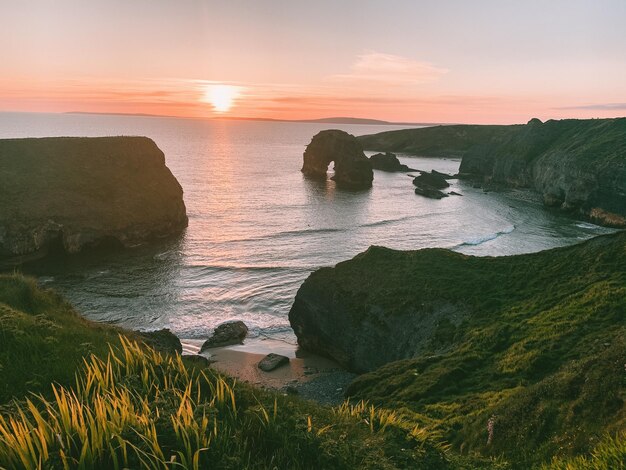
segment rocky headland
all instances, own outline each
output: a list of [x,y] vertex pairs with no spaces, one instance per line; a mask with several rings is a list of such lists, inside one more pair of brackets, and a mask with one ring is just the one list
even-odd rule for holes
[[151,139],[143,137],[55,138],[0,139],[0,259],[24,255],[40,255],[52,250],[62,250],[68,253],[76,253],[86,248],[105,245],[129,247],[180,233],[188,224],[182,188],[165,164],[164,154]]
[[336,182],[338,187],[353,189],[366,189],[372,186],[373,176],[372,165],[370,161],[365,155],[361,146],[357,139],[352,135],[340,130],[324,130],[315,135],[306,148],[303,157],[303,166],[301,171],[308,177],[320,179],[325,179],[327,175],[327,170],[330,163],[334,162],[335,175],[331,178]]
[[[410,410],[426,423],[438,423],[447,439],[458,449],[504,454],[521,462],[565,449],[589,449],[589,437],[619,429],[626,410],[621,383],[626,352],[624,313],[626,306],[626,231],[571,246],[530,254],[502,257],[474,257],[438,248],[403,252],[374,246],[349,261],[313,272],[300,288],[288,316],[302,348],[335,359],[350,370],[363,373],[348,389],[349,396],[392,408]],[[485,429],[490,420],[494,438],[486,444]],[[541,449],[535,456],[528,450]]]
[[544,123],[535,118],[524,125],[498,126],[453,125],[385,132],[357,138],[365,148],[371,150],[399,152],[423,156],[446,157],[462,157],[459,176],[490,187],[531,188],[541,193],[545,204],[585,217],[598,224],[616,227],[626,227],[626,118],[582,120],[551,120]]

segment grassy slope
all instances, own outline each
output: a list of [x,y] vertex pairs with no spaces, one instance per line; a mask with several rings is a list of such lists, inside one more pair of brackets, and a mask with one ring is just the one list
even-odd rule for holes
[[495,125],[451,125],[447,126],[440,126],[392,131],[388,131],[370,135],[361,136],[357,137],[364,149],[405,153],[423,156],[444,157],[462,157],[470,148],[501,137],[509,133],[511,129],[523,127],[518,125],[513,126]]
[[29,392],[38,393],[48,388],[53,381],[67,386],[73,382],[75,372],[82,363],[84,356],[93,353],[103,356],[108,352],[108,344],[119,344],[118,336],[119,330],[87,321],[76,314],[70,305],[54,292],[38,288],[34,280],[17,275],[12,276],[0,275],[0,404],[14,397],[20,397]]
[[[157,354],[126,344],[118,329],[82,320],[65,301],[52,291],[39,289],[34,280],[20,276],[0,276],[0,406],[0,443],[0,468],[31,468],[41,458],[48,461],[43,467],[61,467],[66,460],[73,469],[81,463],[87,468],[195,468],[194,457],[199,468],[243,469],[248,468],[451,468],[473,464],[446,456],[435,436],[409,422],[398,419],[395,414],[363,407],[332,409],[294,398],[255,389],[218,376],[206,369],[204,373],[190,365],[185,367],[177,358]],[[178,463],[187,462],[182,467],[163,463],[174,454]],[[111,343],[118,352],[104,363]],[[54,398],[51,382],[57,383],[57,392],[61,398]],[[30,397],[35,408],[29,410],[24,400]],[[83,378],[79,386],[74,379],[76,373]],[[25,417],[20,418],[16,406],[21,406]],[[73,393],[81,398],[72,405]],[[41,399],[27,392],[41,393]],[[11,417],[24,428],[11,423]],[[21,405],[7,400],[16,398]],[[68,393],[58,391],[64,385]],[[64,415],[66,409],[75,411]]]
[[[472,313],[459,327],[444,323],[440,324],[426,352],[415,358],[391,363],[371,373],[360,376],[348,390],[353,397],[370,399],[377,404],[405,411],[416,420],[439,425],[456,449],[506,456],[518,462],[537,461],[556,455],[587,451],[605,433],[624,429],[624,371],[626,315],[626,232],[590,240],[580,245],[513,257],[477,258],[437,249],[401,252],[376,247],[333,269],[323,269],[311,276],[322,290],[333,292],[339,287],[348,312],[358,325],[373,304],[385,310],[387,316],[424,308],[423,304],[444,301],[464,306]],[[487,446],[487,422],[494,415],[494,441]]]

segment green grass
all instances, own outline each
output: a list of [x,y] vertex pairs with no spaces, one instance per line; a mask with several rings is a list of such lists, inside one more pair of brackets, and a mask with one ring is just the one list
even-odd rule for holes
[[48,388],[53,381],[67,386],[73,382],[76,369],[82,364],[83,358],[91,353],[104,357],[108,352],[108,344],[119,345],[118,335],[120,330],[88,321],[79,316],[66,301],[53,291],[40,289],[34,279],[24,277],[20,275],[0,275],[0,403],[6,403],[9,399],[22,396],[28,392],[39,392]]
[[[341,337],[330,334],[319,341],[338,342],[353,329],[365,335],[382,316],[387,324],[399,321],[405,331],[421,332],[423,319],[443,303],[464,314],[457,325],[443,320],[422,344],[417,354],[410,350],[402,351],[407,359],[392,362],[357,378],[347,392],[355,399],[367,399],[376,405],[403,411],[405,419],[424,422],[439,430],[457,453],[503,456],[521,468],[529,468],[555,457],[589,452],[602,435],[623,430],[626,422],[624,377],[624,360],[626,352],[626,231],[573,246],[520,256],[485,258],[473,257],[438,249],[403,252],[374,247],[350,261],[317,271],[305,283],[298,296],[309,292],[321,299],[317,317],[329,317],[337,325],[345,314],[351,320]],[[392,335],[388,345],[383,338],[370,353],[374,361],[395,348],[398,337]],[[488,422],[493,419],[493,437],[488,444]]]
[[[83,320],[55,292],[38,288],[33,279],[15,275],[0,277],[0,344],[2,397],[0,405],[0,469],[63,468],[115,468],[318,469],[473,468],[458,465],[437,433],[402,418],[395,412],[361,403],[344,405],[334,409],[281,394],[259,390],[220,375],[212,370],[188,364],[177,354],[162,354],[134,341],[134,334]],[[492,468],[489,460],[479,462]]]
[[408,427],[396,413],[361,404],[355,406],[345,405],[332,410],[296,403],[292,399],[253,390],[205,369],[187,368],[179,355],[166,356],[120,337],[121,348],[111,350],[105,361],[93,355],[86,359],[77,376],[75,385],[69,388],[54,386],[52,399],[39,395],[31,397],[10,416],[0,418],[0,468],[103,468],[188,469],[211,468],[239,469],[294,468],[444,468],[448,466],[441,446],[437,445],[427,431],[417,426]]
[[568,459],[558,458],[541,468],[544,470],[622,470],[626,468],[626,431],[623,431],[613,436],[610,435],[603,438],[594,449],[589,456],[580,456]]
[[429,127],[391,131],[357,137],[364,149],[370,150],[398,152],[422,156],[441,157],[462,157],[469,149],[501,137],[510,132],[512,128],[519,128],[523,126],[485,125],[442,125]]

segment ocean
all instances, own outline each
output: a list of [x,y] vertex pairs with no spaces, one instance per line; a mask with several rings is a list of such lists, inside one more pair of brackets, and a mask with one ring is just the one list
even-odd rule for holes
[[[322,129],[339,128],[357,136],[401,128],[392,126],[221,120],[201,120],[132,116],[65,114],[0,113],[0,138],[58,136],[141,135],[151,137],[165,153],[166,163],[183,187],[190,225],[178,239],[118,252],[96,252],[71,256],[56,256],[22,267],[24,272],[38,276],[40,283],[60,291],[86,318],[141,330],[169,328],[183,340],[207,339],[214,327],[227,320],[242,320],[250,327],[251,344],[267,339],[283,342],[288,349],[297,343],[287,317],[297,289],[312,271],[350,258],[374,244],[406,251],[435,246],[478,256],[512,255],[572,244],[610,230],[544,208],[537,195],[527,191],[487,192],[455,179],[450,189],[462,194],[437,201],[414,195],[411,178],[405,174],[375,171],[373,188],[365,191],[339,191],[333,182],[308,181],[300,172],[303,151],[313,136]],[[417,169],[457,173],[460,159],[399,156],[402,163]]]

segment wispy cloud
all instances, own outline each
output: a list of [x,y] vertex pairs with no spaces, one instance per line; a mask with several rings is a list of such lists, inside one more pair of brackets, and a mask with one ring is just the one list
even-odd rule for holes
[[351,68],[351,72],[347,74],[337,74],[330,76],[327,80],[331,82],[339,82],[351,84],[366,83],[380,83],[390,85],[398,84],[409,85],[419,84],[433,81],[449,71],[446,69],[437,67],[427,62],[418,61],[405,57],[377,52],[368,52],[357,57]]
[[598,104],[579,105],[571,106],[557,107],[553,109],[566,110],[599,110],[603,111],[622,110],[626,110],[626,103],[600,103]]

